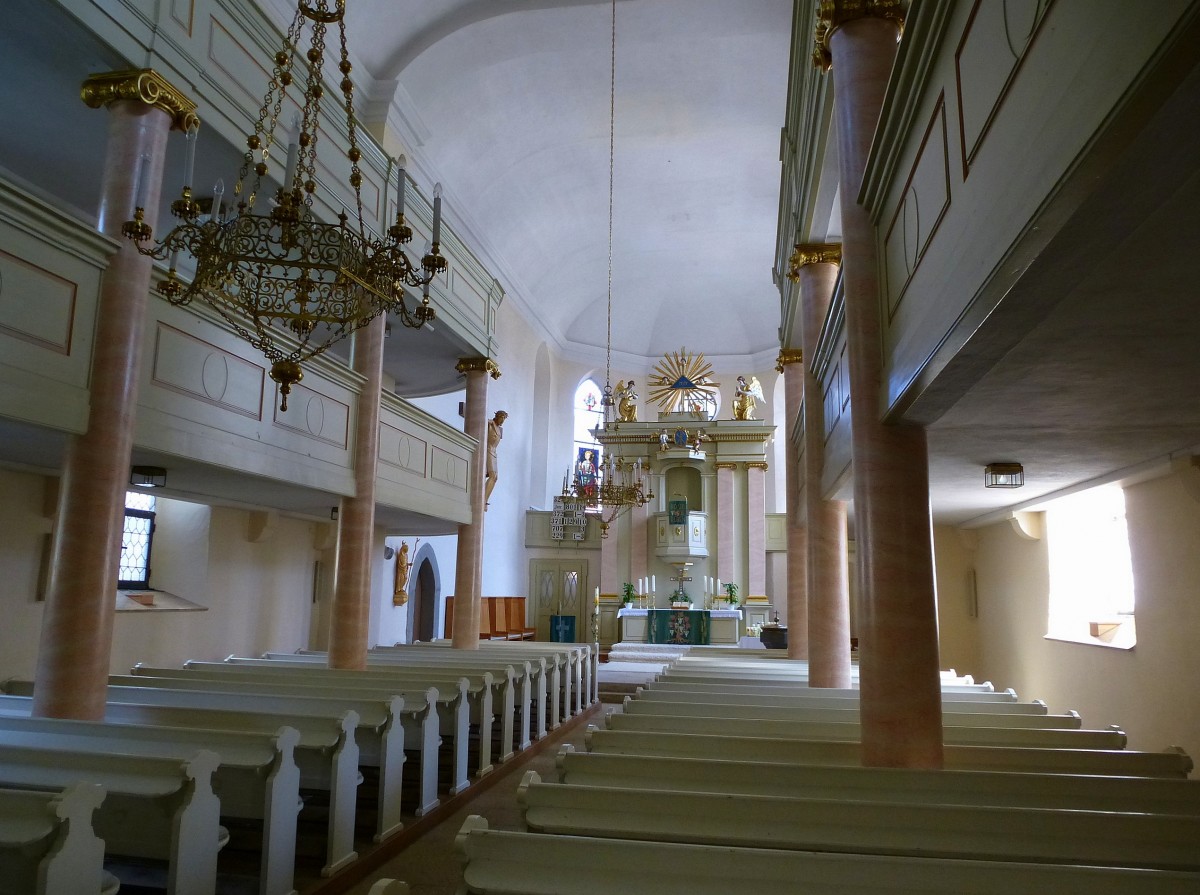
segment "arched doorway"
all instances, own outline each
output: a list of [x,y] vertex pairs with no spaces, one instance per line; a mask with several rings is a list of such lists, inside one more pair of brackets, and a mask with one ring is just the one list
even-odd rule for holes
[[413,628],[413,640],[428,641],[434,639],[435,612],[437,600],[437,588],[432,561],[426,556],[418,566],[412,597],[415,615],[415,624]]

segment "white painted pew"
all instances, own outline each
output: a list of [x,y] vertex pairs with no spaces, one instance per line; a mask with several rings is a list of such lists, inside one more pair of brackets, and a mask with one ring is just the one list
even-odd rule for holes
[[368,892],[368,895],[409,895],[410,890],[406,882],[390,879],[380,879],[375,882]]
[[527,771],[517,791],[525,830],[558,834],[718,845],[987,860],[1093,864],[1200,872],[1200,817],[1113,812],[873,801],[842,801],[750,795],[561,785],[541,782],[536,771]]
[[[563,685],[562,721],[583,711],[584,705],[598,702],[596,669],[598,665],[598,652],[586,644],[560,644],[541,642],[532,643],[491,641],[480,643],[478,650],[465,652],[490,653],[500,656],[533,652],[534,655],[560,654],[566,657],[567,662]],[[428,642],[398,645],[389,648],[428,652],[451,652],[458,654],[465,651],[453,649],[451,640],[438,639]]]
[[[799,740],[861,741],[861,725],[856,722],[825,722],[703,716],[695,717],[661,714],[612,713],[606,717],[609,729],[778,738],[790,738]],[[1070,730],[1006,727],[992,728],[943,726],[943,742],[948,745],[988,745],[1039,748],[1084,749],[1125,749],[1127,736],[1117,728],[1105,730]]]
[[[789,669],[776,669],[769,667],[741,668],[732,665],[719,668],[682,668],[677,664],[666,668],[659,674],[658,679],[673,681],[701,681],[718,683],[795,684],[806,686],[808,682],[807,674],[795,672]],[[994,686],[989,682],[970,684],[954,684],[942,682],[941,689],[943,694],[952,693],[969,694],[994,692]]]
[[[717,717],[733,719],[767,719],[818,722],[859,722],[859,708],[857,704],[830,706],[810,701],[798,705],[790,703],[745,702],[741,703],[666,700],[637,697],[625,696],[622,710],[627,714],[652,714],[697,717]],[[943,725],[947,727],[996,727],[1080,730],[1082,724],[1080,715],[1074,711],[1062,714],[994,713],[972,712],[943,712]]]
[[[108,701],[104,720],[113,723],[175,728],[186,727],[221,731],[226,730],[272,734],[283,727],[294,727],[299,734],[295,753],[302,788],[328,792],[329,798],[325,863],[320,873],[327,877],[358,858],[354,846],[355,811],[359,773],[359,751],[355,736],[359,718],[353,710],[344,711],[338,718],[316,718],[299,715],[230,709],[162,706]],[[0,697],[0,717],[31,717],[32,697],[4,695]]]
[[0,789],[0,892],[4,895],[110,895],[118,890],[120,884],[103,870],[104,842],[96,836],[92,823],[93,813],[105,799],[105,788],[95,783],[76,783],[60,791],[41,792]]
[[186,728],[166,728],[59,719],[0,717],[0,744],[30,747],[51,747],[65,750],[185,759],[201,749],[213,750],[220,758],[212,777],[222,816],[262,820],[262,852],[260,866],[260,895],[291,895],[293,887],[300,777],[293,753],[300,736],[294,728],[284,727],[272,735]]
[[[364,700],[377,706],[381,701],[395,706],[398,723],[390,725],[389,750],[379,757],[387,759],[389,768],[403,767],[394,753],[396,739],[402,740],[399,747],[419,753],[420,803],[414,812],[419,816],[438,804],[438,751],[441,744],[438,700],[444,698],[435,688],[421,690],[385,685],[379,687],[359,686],[352,688],[249,680],[230,675],[219,676],[183,669],[153,668],[138,666],[134,675],[110,675],[110,687],[114,685],[230,694],[236,697],[255,694],[270,699],[289,697],[333,700],[359,711],[357,700]],[[468,783],[464,757],[454,764],[455,778],[451,790],[460,792]],[[360,762],[369,759],[373,753],[360,741]],[[391,784],[399,787],[398,778]],[[397,738],[394,731],[398,731],[403,735]]]
[[557,780],[562,784],[768,795],[825,799],[935,802],[939,803],[1137,812],[1200,816],[1200,781],[1139,777],[894,768],[818,766],[797,764],[579,752],[566,743],[557,755]]
[[1039,895],[1181,895],[1199,890],[1200,874],[1101,867],[805,852],[766,848],[709,847],[674,843],[635,841],[489,830],[485,818],[471,815],[461,829],[454,843],[464,865],[461,895],[608,895],[639,892],[660,895],[728,895],[737,891],[765,895]]
[[212,776],[219,764],[218,754],[202,749],[185,759],[89,751],[77,751],[41,746],[0,746],[0,784],[35,789],[61,789],[80,781],[99,784],[109,793],[91,821],[110,853],[165,861],[167,895],[213,895],[216,885],[217,855],[229,835],[220,825],[220,803],[212,788]]
[[[657,682],[636,688],[637,699],[678,702],[706,702],[716,704],[744,704],[748,703],[836,708],[857,708],[861,699],[858,691],[841,690],[837,693],[853,695],[823,695],[819,688],[771,686],[757,687],[717,687],[709,685]],[[942,697],[942,712],[1018,713],[1044,715],[1049,712],[1044,701],[1019,702],[1008,699],[951,699]]]
[[465,687],[466,698],[460,702],[448,701],[438,702],[443,730],[454,731],[459,725],[455,712],[467,711],[469,724],[475,725],[479,734],[479,754],[475,774],[481,777],[492,771],[492,740],[494,724],[509,725],[509,744],[514,713],[515,670],[509,667],[501,678],[488,671],[461,669],[394,668],[389,665],[368,665],[364,671],[328,669],[324,659],[319,656],[268,652],[261,658],[230,656],[222,663],[190,662],[185,666],[192,670],[218,671],[229,666],[237,668],[256,668],[279,672],[279,679],[286,679],[288,675],[306,675],[312,679],[330,678],[339,683],[361,681],[373,685],[384,679],[397,682],[404,687],[430,687],[449,693],[461,691]]
[[[645,685],[647,690],[685,690],[694,691],[699,689],[716,693],[754,693],[788,695],[802,695],[815,698],[860,698],[860,691],[856,688],[810,688],[806,682],[792,682],[776,679],[765,681],[732,681],[721,678],[668,678],[661,676]],[[1017,693],[1012,688],[1002,691],[988,691],[974,690],[963,692],[942,690],[941,697],[943,704],[951,702],[985,702],[1018,703]]]
[[[435,687],[440,675],[449,675],[456,679],[490,673],[497,691],[493,693],[493,706],[499,706],[499,724],[501,743],[499,761],[508,761],[517,749],[527,747],[530,734],[531,701],[534,697],[536,672],[531,662],[455,661],[451,659],[439,658],[435,660],[406,663],[395,662],[386,658],[369,659],[366,670],[354,673],[373,673],[386,670],[407,670],[416,681],[424,674]],[[320,666],[325,663],[326,654],[318,651],[299,651],[295,653],[268,652],[257,658],[230,656],[222,663],[203,663],[207,665],[220,664],[263,663],[277,660],[307,662]],[[514,736],[514,721],[519,719],[522,723],[519,738]],[[202,663],[187,663],[194,668]]]
[[[584,733],[587,750],[597,752],[844,766],[862,766],[861,743],[743,736],[724,736],[596,729],[591,727]],[[1160,752],[963,745],[945,745],[944,750],[944,767],[956,769],[1178,778],[1187,778],[1193,768],[1192,758],[1176,747]]]

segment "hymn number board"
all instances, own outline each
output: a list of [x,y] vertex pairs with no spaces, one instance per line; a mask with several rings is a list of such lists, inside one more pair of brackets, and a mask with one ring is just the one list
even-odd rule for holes
[[553,508],[550,524],[550,537],[555,540],[566,540],[568,531],[571,540],[583,541],[585,537],[587,521],[585,513],[585,502],[571,497],[555,496],[553,504]]

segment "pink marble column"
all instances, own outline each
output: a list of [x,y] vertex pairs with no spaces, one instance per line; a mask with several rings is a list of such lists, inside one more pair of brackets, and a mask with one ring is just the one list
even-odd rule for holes
[[487,419],[486,408],[488,377],[499,378],[499,368],[487,357],[461,358],[455,368],[466,376],[465,432],[477,441],[476,453],[469,467],[467,484],[472,513],[472,523],[459,524],[452,644],[457,649],[479,649],[479,615],[481,607],[481,570],[483,548],[485,456],[487,448]]
[[766,488],[765,479],[768,466],[767,462],[747,462],[747,539],[748,549],[745,598],[766,596]]
[[124,495],[128,482],[152,261],[121,235],[122,224],[133,216],[140,168],[146,223],[156,226],[167,136],[174,122],[197,125],[189,102],[185,113],[150,99],[131,99],[145,73],[128,72],[120,83],[131,82],[131,92],[104,104],[108,106],[108,139],[102,179],[99,221],[101,231],[121,242],[105,273],[98,299],[90,384],[90,408],[86,433],[69,438],[57,509],[57,528],[40,638],[33,715],[95,721],[104,716],[123,525]]
[[787,602],[786,621],[788,629],[788,657],[794,659],[808,659],[808,622],[807,537],[801,494],[804,477],[800,459],[800,444],[792,436],[793,428],[800,414],[805,395],[802,352],[792,349],[782,349],[777,366],[782,367],[785,395],[785,455],[787,566]]
[[353,368],[366,378],[358,404],[355,432],[355,495],[342,498],[339,515],[336,570],[330,634],[328,665],[332,668],[365,670],[367,663],[371,590],[371,564],[374,541],[375,500],[382,379],[383,348],[386,319],[381,315],[354,335]]
[[716,577],[724,583],[736,582],[737,567],[736,562],[736,531],[737,509],[735,503],[734,476],[737,463],[727,462],[716,462],[714,466],[717,482],[717,550]]
[[[823,392],[810,364],[802,364],[805,424],[804,472],[808,485],[806,492],[807,543],[809,661],[810,687],[851,687],[851,661],[845,501],[824,500],[821,485],[824,474],[825,429]],[[837,276],[840,245],[798,246],[795,255],[800,294],[801,328],[804,354],[809,358],[816,358],[818,340],[828,312]]]
[[882,368],[879,281],[875,230],[867,210],[856,202],[895,53],[898,24],[878,13],[896,14],[898,3],[879,0],[866,5],[835,0],[821,7],[823,13],[835,17],[825,25],[833,74],[843,236],[843,268],[851,393],[855,515],[861,583],[860,675],[864,765],[941,768],[943,760],[938,648],[931,540],[926,439],[922,427],[888,425],[881,421]]

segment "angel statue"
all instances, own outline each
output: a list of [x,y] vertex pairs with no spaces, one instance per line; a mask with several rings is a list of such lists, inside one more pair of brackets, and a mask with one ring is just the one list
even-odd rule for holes
[[635,381],[631,378],[628,383],[618,382],[615,392],[619,422],[636,422],[638,409],[638,395],[635,390]]
[[733,420],[755,420],[754,411],[758,401],[765,399],[760,383],[756,376],[751,376],[748,384],[744,376],[738,375],[733,404]]

